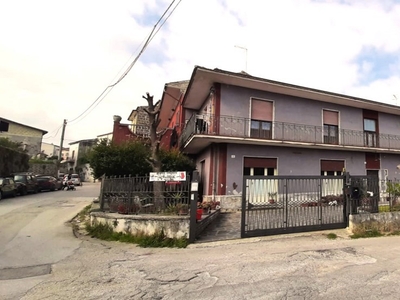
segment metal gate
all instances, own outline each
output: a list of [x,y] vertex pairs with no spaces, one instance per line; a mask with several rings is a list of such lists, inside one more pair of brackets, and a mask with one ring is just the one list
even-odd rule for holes
[[342,228],[347,226],[346,198],[343,192],[346,181],[344,176],[244,176],[243,184],[242,205],[241,237],[249,237],[287,233]]

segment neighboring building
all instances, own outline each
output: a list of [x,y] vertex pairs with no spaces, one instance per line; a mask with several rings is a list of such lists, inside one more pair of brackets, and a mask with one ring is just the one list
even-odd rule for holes
[[[400,107],[368,100],[251,76],[245,73],[235,73],[222,70],[195,67],[181,105],[185,113],[185,127],[179,136],[179,143],[182,151],[195,157],[201,181],[199,188],[204,195],[221,195],[241,193],[244,175],[339,175],[345,170],[354,175],[374,175],[383,180],[400,178],[398,166],[400,162]],[[183,121],[172,118],[165,128],[171,128]],[[171,113],[171,107],[167,107],[162,103],[163,113]]]
[[43,155],[45,157],[59,156],[60,147],[51,143],[52,144],[48,143],[42,142],[41,147],[41,155]]
[[166,148],[172,148],[178,146],[178,137],[181,133],[183,127],[184,127],[185,117],[182,111],[182,101],[189,82],[188,80],[184,81],[173,82],[165,84],[160,104],[160,112],[158,118],[159,123],[157,128],[157,132],[161,132],[162,136],[160,142],[160,146]]
[[97,144],[97,139],[85,139],[87,140],[82,140],[70,143],[68,144],[70,145],[68,154],[68,158],[67,158],[61,162],[65,165],[64,169],[68,170],[69,172],[76,173],[80,175],[82,180],[93,180],[91,174],[87,174],[88,167],[86,166],[86,162],[82,163],[80,162],[80,158],[83,158],[90,150],[93,147]]
[[43,136],[47,133],[47,131],[19,123],[0,117],[0,137],[5,137],[12,141],[17,143],[21,143],[23,149],[27,151],[28,155],[31,157],[35,157],[41,153],[41,148],[42,140]]
[[130,131],[131,129],[132,133],[139,137],[143,137],[148,138],[150,135],[149,117],[147,112],[144,110],[148,107],[146,106],[138,106],[134,111],[133,109],[127,120],[131,121],[132,126],[130,126]]
[[63,147],[61,158],[61,160],[68,160],[69,158],[69,148],[67,148]]
[[108,142],[111,142],[113,137],[113,133],[111,131],[110,133],[102,134],[103,135],[98,135],[97,138],[98,141],[105,140]]

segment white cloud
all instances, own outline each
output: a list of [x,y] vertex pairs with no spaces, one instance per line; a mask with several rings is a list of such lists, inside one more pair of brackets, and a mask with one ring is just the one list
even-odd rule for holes
[[[183,0],[176,10],[157,34],[143,55],[125,79],[114,88],[96,107],[80,121],[69,124],[66,130],[66,142],[89,138],[112,131],[112,115],[119,114],[124,121],[136,106],[146,104],[142,96],[148,91],[159,100],[165,82],[189,79],[195,65],[237,71],[245,70],[255,76],[391,103],[394,94],[400,98],[399,62],[375,61],[383,56],[369,57],[374,61],[357,61],[362,49],[373,48],[378,54],[387,53],[394,56],[400,53],[400,4],[396,1],[320,1],[298,0],[267,1],[211,0],[195,1]],[[49,137],[55,134],[64,119],[72,120],[81,114],[100,94],[108,85],[114,82],[135,56],[158,18],[171,2],[166,0],[82,1],[40,1],[19,0],[3,2],[0,7],[0,76],[1,116],[22,123],[49,131]],[[376,64],[387,70],[387,77],[364,82]],[[59,144],[60,130],[56,136],[46,140]]]

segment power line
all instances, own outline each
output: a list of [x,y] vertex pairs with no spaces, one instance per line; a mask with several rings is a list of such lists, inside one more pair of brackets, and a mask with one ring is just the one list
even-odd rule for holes
[[59,131],[63,125],[61,125],[57,130],[56,128],[57,132],[52,136],[46,137],[41,138],[43,139],[47,139],[56,137]]
[[[176,0],[173,0],[166,10],[165,10],[163,14],[156,23],[148,36],[145,43],[139,53],[133,61],[126,70],[115,83],[111,84],[105,88],[102,92],[89,107],[85,110],[77,117],[68,122],[71,123],[75,121],[75,124],[81,120],[89,114],[82,116],[92,108],[91,111],[100,104],[103,100],[114,87],[125,78],[138,60],[151,41],[168,19],[175,10],[182,0],[180,0],[157,30],[158,31],[154,32],[157,27],[157,25],[161,22]],[[83,116],[79,121],[76,120]]]

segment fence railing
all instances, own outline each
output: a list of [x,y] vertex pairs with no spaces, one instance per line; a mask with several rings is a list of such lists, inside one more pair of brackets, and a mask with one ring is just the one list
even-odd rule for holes
[[[151,213],[157,213],[154,201],[155,192],[154,191],[154,182],[151,182],[147,176],[143,177],[135,176],[137,177],[124,176],[126,177],[106,177],[102,179],[102,188],[100,200],[100,208],[104,211],[121,213],[126,214]],[[161,190],[157,195],[162,198],[164,206],[164,213],[178,213],[181,208],[183,211],[189,207],[190,188],[190,177],[187,175],[187,181],[175,182],[161,182]]]
[[375,133],[346,129],[342,129],[332,130],[332,128],[324,128],[324,126],[317,126],[284,122],[266,122],[254,121],[249,118],[230,116],[198,115],[192,115],[185,126],[180,138],[180,144],[183,145],[194,135],[199,134],[203,135],[232,137],[251,138],[270,140],[319,144],[326,144],[346,146],[392,149],[400,149],[400,136],[391,134]]

